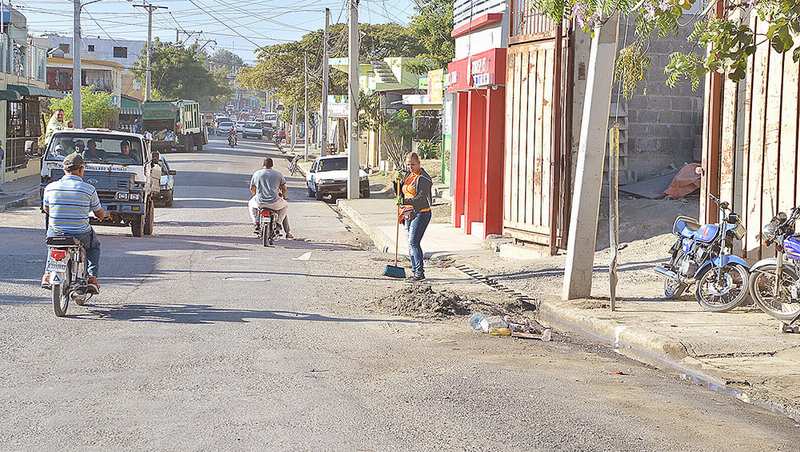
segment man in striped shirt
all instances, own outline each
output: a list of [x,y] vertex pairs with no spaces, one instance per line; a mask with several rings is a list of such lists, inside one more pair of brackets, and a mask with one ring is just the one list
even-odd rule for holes
[[[63,164],[65,175],[59,180],[48,184],[43,193],[43,206],[49,220],[48,224],[47,237],[64,236],[69,236],[77,238],[85,248],[88,262],[87,271],[89,276],[87,283],[94,288],[95,292],[99,292],[99,283],[97,279],[100,254],[100,244],[94,232],[89,223],[89,216],[92,212],[100,221],[106,217],[106,213],[101,205],[95,187],[83,181],[85,166],[82,156],[76,152],[65,157]],[[44,274],[42,281],[43,287],[49,287],[49,274]]]

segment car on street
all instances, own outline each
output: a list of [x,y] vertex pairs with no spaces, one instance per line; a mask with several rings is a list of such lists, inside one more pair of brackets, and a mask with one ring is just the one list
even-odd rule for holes
[[244,127],[242,131],[242,137],[245,138],[251,137],[261,139],[263,138],[263,128],[262,123],[258,122],[247,122]]
[[243,120],[240,120],[236,121],[236,128],[237,132],[241,134],[243,131],[245,127],[246,123],[247,122]]
[[161,168],[160,191],[154,197],[155,201],[160,205],[166,207],[172,207],[174,199],[174,177],[176,174],[176,170],[171,169],[164,156],[160,156],[159,163]]
[[[306,179],[308,196],[316,199],[321,200],[326,196],[334,197],[347,195],[348,165],[348,156],[322,156],[315,161],[307,174]],[[359,169],[359,174],[360,180],[359,185],[361,198],[369,198],[370,192],[368,175],[363,169]]]
[[221,121],[217,123],[216,134],[219,136],[227,136],[230,131],[234,126],[234,123],[231,121]]

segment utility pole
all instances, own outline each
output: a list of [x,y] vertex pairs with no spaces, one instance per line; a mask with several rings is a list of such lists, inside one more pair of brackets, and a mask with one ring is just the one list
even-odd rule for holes
[[73,42],[72,47],[73,67],[72,88],[73,110],[73,123],[75,128],[82,128],[81,90],[81,42],[80,15],[82,6],[80,0],[73,0],[74,13],[73,22]]
[[309,148],[309,121],[308,98],[308,57],[307,53],[304,53],[304,84],[305,88],[304,95],[304,148],[305,160],[308,160]]
[[325,26],[323,36],[322,79],[323,77],[322,90],[321,118],[320,137],[320,155],[326,155],[328,139],[327,137],[328,119],[328,102],[329,80],[329,65],[328,67],[329,53],[328,43],[329,35],[330,9],[326,7],[325,12]]
[[164,6],[158,6],[148,3],[143,3],[141,4],[134,4],[133,6],[145,9],[148,13],[148,27],[147,42],[146,65],[146,83],[144,101],[147,101],[151,99],[152,84],[152,72],[151,68],[152,50],[152,21],[153,11],[160,9],[169,9]]
[[349,105],[348,136],[349,145],[347,199],[358,199],[360,195],[359,151],[358,147],[359,143],[358,126],[357,122],[358,118],[359,88],[359,41],[358,12],[359,0],[349,0],[350,5],[349,14],[349,44],[348,48],[349,80]]

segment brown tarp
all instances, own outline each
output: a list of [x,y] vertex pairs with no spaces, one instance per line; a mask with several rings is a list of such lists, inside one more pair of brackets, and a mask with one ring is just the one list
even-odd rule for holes
[[699,190],[701,185],[701,178],[697,171],[700,165],[696,163],[693,163],[684,165],[673,179],[671,183],[664,193],[668,198],[675,199],[683,198],[692,193]]

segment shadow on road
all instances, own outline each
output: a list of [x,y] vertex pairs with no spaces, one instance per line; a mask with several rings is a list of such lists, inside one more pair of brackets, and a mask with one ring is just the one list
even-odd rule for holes
[[305,278],[309,277],[314,278],[328,278],[333,279],[356,280],[385,281],[392,281],[385,277],[381,277],[346,275],[322,274],[317,274],[301,272],[242,271],[226,270],[196,270],[165,269],[160,272],[164,274],[175,273],[210,274],[240,275],[285,276]]
[[319,314],[277,310],[226,309],[203,304],[191,305],[182,304],[178,305],[125,304],[111,308],[101,307],[92,307],[89,314],[74,315],[70,318],[89,320],[109,320],[143,322],[193,324],[211,324],[221,322],[241,323],[256,319],[322,322],[353,323],[367,323],[390,322],[414,324],[419,322],[411,320],[393,319],[332,317]]

